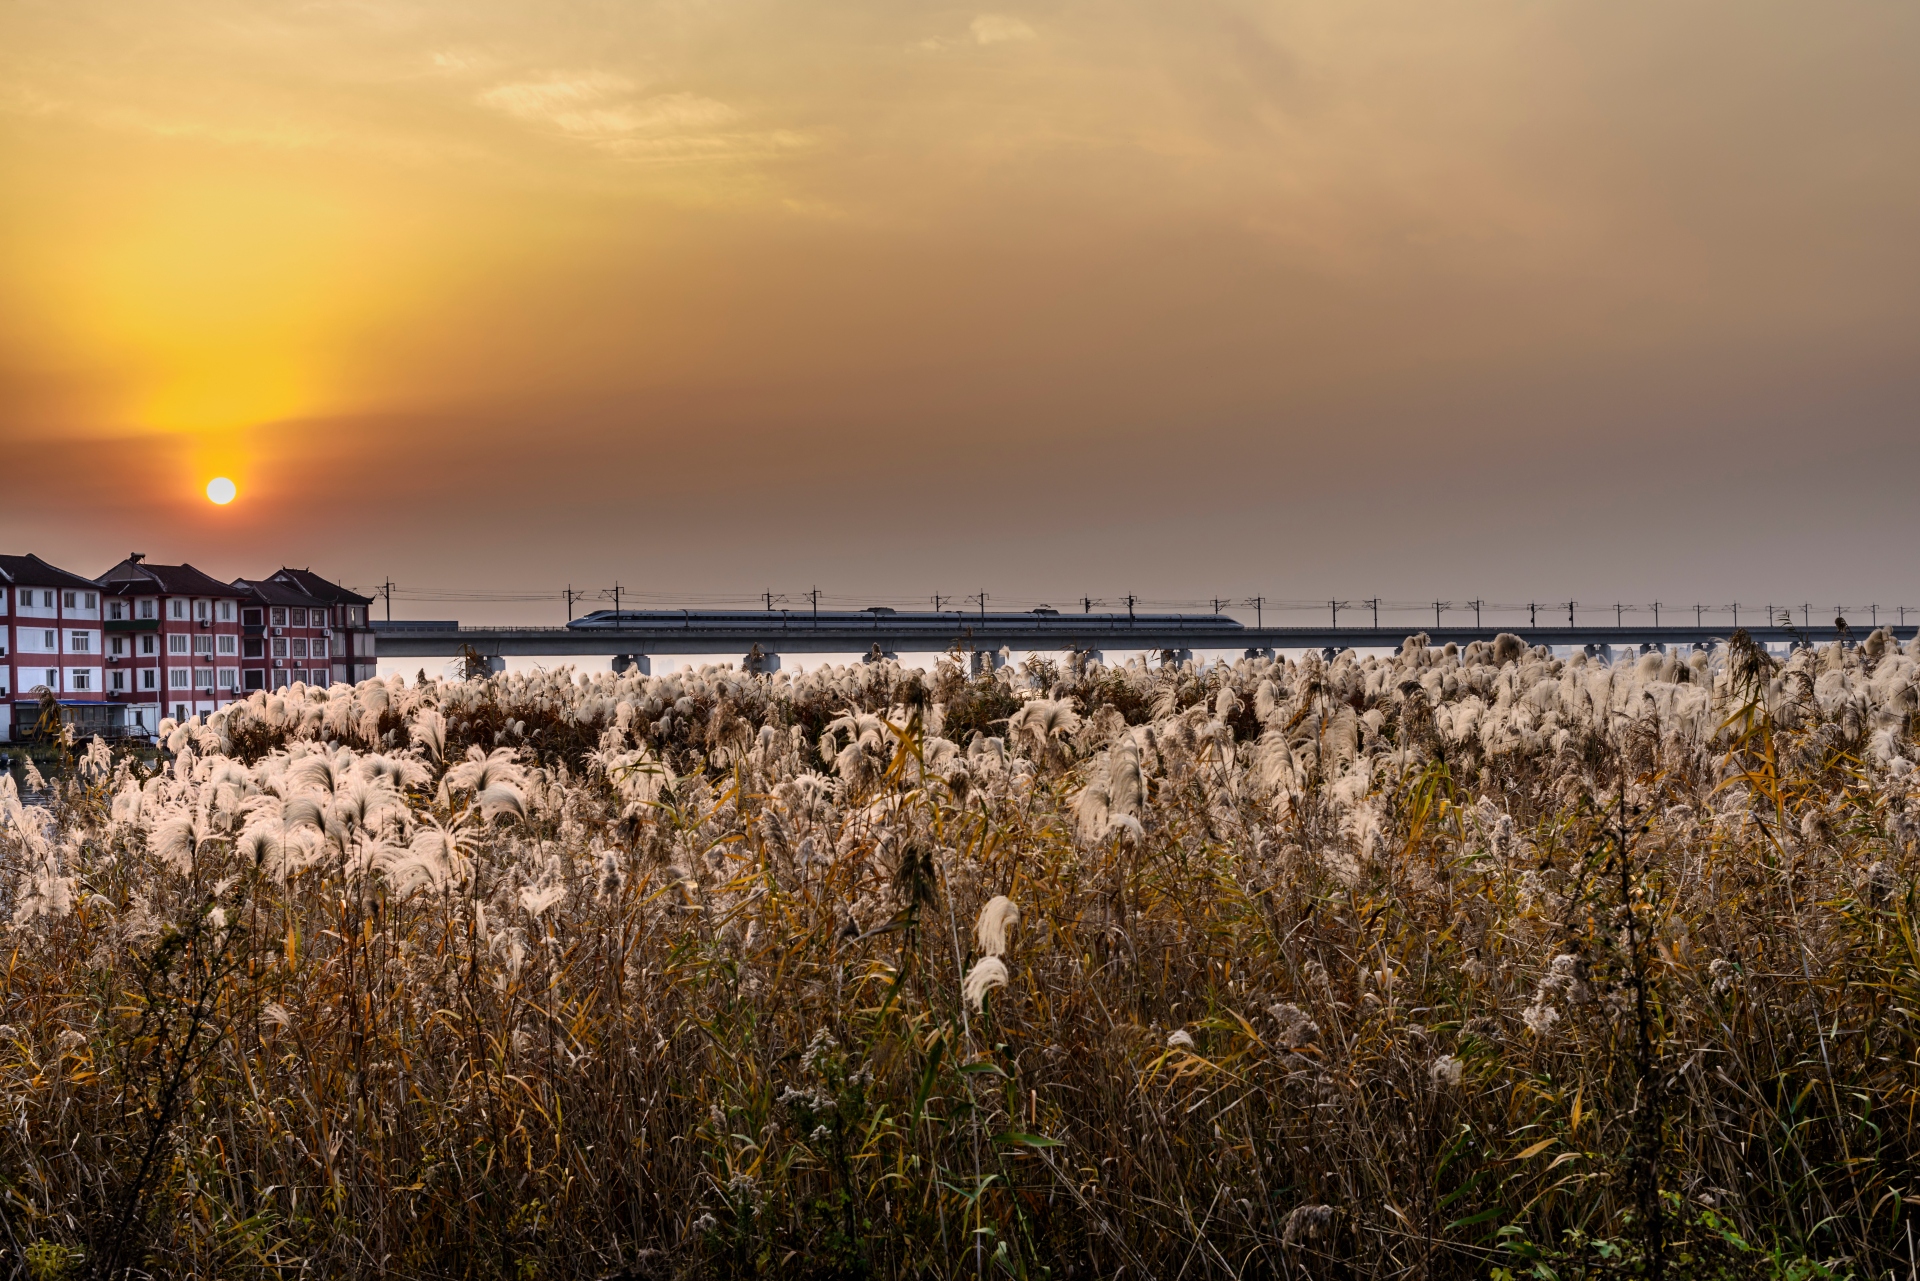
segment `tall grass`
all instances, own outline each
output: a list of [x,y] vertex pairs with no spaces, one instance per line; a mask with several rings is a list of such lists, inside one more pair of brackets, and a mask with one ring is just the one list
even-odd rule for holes
[[[20,1275],[774,1276],[1906,1276],[1916,1164],[1915,660],[1879,633],[1857,649],[1802,650],[1784,667],[1742,640],[1718,656],[1565,664],[1511,642],[1436,652],[1414,637],[1396,658],[1111,669],[1081,661],[922,677],[883,663],[792,678],[712,670],[669,677],[495,676],[258,696],[205,724],[171,727],[162,770],[86,751],[43,812],[0,796],[7,938],[0,982],[0,1248]],[[999,947],[1007,984],[963,994],[963,980]]]

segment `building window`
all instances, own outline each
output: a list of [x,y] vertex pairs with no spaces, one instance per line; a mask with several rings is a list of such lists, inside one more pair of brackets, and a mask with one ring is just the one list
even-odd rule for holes
[[115,636],[109,639],[110,653],[115,657],[125,656],[125,638]]
[[45,652],[57,652],[56,632],[50,630],[43,632],[43,643],[45,647]]
[[232,622],[234,618],[234,606],[232,601],[223,600],[219,604],[219,619],[223,622]]
[[59,692],[59,682],[58,671],[55,669],[45,669],[45,685],[50,691]]
[[189,688],[191,683],[190,678],[191,669],[178,667],[168,669],[168,684],[171,689],[184,689]]
[[314,669],[311,674],[311,683],[315,686],[321,688],[327,688],[330,682],[329,673],[324,669]]
[[168,636],[168,653],[176,655],[183,655],[190,652],[191,638],[186,633],[173,633]]
[[199,600],[194,602],[195,617],[197,621],[210,621],[210,602],[206,600]]
[[237,644],[238,638],[230,634],[224,634],[217,637],[218,646],[217,652],[222,655],[230,656],[237,654]]
[[156,655],[157,650],[157,638],[152,635],[146,635],[141,638],[141,654],[148,656]]
[[98,598],[97,593],[89,592],[85,594],[85,607],[88,609],[96,609],[98,605]]
[[72,672],[72,690],[83,691],[90,689],[90,672],[84,668]]
[[210,655],[213,651],[213,637],[209,635],[194,635],[193,639],[193,650],[196,655]]
[[146,690],[152,690],[156,689],[157,678],[156,669],[148,668],[141,671],[141,689]]
[[306,626],[306,609],[297,607],[290,610],[288,626],[301,627]]
[[213,688],[214,673],[212,669],[204,668],[193,669],[193,682],[196,689],[209,690]]
[[304,638],[293,638],[292,643],[292,657],[303,660],[307,655],[308,641]]
[[118,621],[123,620],[125,607],[122,601],[109,602],[108,611],[109,620]]
[[249,669],[244,672],[245,689],[251,691],[264,689],[265,681],[264,682],[265,673],[258,669]]
[[124,671],[117,670],[110,673],[110,686],[113,692],[119,693],[125,691],[126,687]]
[[288,610],[284,607],[273,607],[270,612],[271,616],[271,625],[278,627],[283,627],[287,625]]
[[156,602],[151,599],[142,599],[139,603],[139,617],[144,620],[153,620],[156,616]]
[[346,625],[351,627],[358,625],[359,619],[359,610],[355,607],[348,607],[345,612],[345,617]]
[[64,608],[71,609],[76,608],[76,593],[72,591],[66,591],[63,595]]
[[81,653],[90,652],[90,633],[82,631],[70,632],[70,652]]
[[244,626],[262,626],[263,613],[259,608],[249,608],[242,611],[242,621]]
[[276,658],[285,658],[288,654],[288,644],[286,638],[273,638],[272,643],[272,655]]
[[238,689],[238,668],[224,667],[219,669],[218,680],[218,686],[221,690],[234,691]]
[[259,659],[265,657],[265,647],[262,639],[250,638],[243,641],[243,657],[249,659]]
[[186,721],[189,717],[189,709],[187,704],[176,704],[174,708],[175,719],[179,721]]
[[170,601],[169,617],[180,621],[186,618],[186,601],[176,598]]
[[311,650],[313,658],[326,658],[328,654],[328,642],[324,639],[314,639],[311,644]]

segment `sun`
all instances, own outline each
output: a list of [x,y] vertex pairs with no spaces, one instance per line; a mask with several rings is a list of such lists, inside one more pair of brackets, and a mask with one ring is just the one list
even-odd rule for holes
[[208,499],[216,505],[225,505],[233,501],[237,494],[237,486],[231,479],[224,477],[217,477],[207,482],[206,491]]

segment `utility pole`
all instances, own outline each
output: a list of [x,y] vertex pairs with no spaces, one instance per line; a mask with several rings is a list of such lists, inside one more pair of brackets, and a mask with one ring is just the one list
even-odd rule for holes
[[1330,600],[1329,604],[1331,612],[1332,623],[1332,627],[1337,629],[1338,624],[1337,619],[1338,614],[1339,602],[1334,600]]
[[1577,602],[1569,600],[1568,604],[1569,618],[1569,627],[1575,627],[1575,607]]
[[932,598],[935,613],[940,612],[943,595],[935,593]]
[[385,600],[386,612],[386,621],[392,622],[391,607],[391,595],[393,586],[390,577],[383,582],[381,590]]
[[1615,607],[1616,609],[1616,628],[1622,627],[1623,606],[1617,602]]
[[1702,619],[1703,608],[1700,604],[1696,604],[1696,628],[1703,626]]
[[980,618],[984,622],[988,593],[983,589],[979,594],[978,601]]
[[1217,598],[1212,598],[1212,613],[1218,615],[1220,611],[1221,601]]
[[1378,617],[1380,602],[1380,598],[1371,598],[1364,603],[1368,604],[1371,608],[1372,618],[1372,625],[1375,631],[1379,629],[1379,621]]
[[574,619],[574,593],[569,583],[565,592],[569,625]]
[[1534,602],[1529,602],[1530,628],[1537,627],[1537,606]]
[[1803,604],[1803,626],[1810,628],[1810,604]]
[[772,594],[770,590],[763,593],[763,598],[765,602],[765,607],[767,612],[771,612],[772,606]]
[[1739,627],[1738,618],[1738,604],[1736,600],[1732,605],[1733,625],[1737,631]]
[[1481,628],[1481,616],[1482,600],[1476,599],[1471,602],[1475,615],[1475,627],[1477,631]]
[[1442,612],[1444,607],[1443,603],[1437,600],[1434,602],[1436,623],[1435,624],[1436,630],[1440,629]]
[[1130,622],[1134,621],[1135,616],[1134,609],[1137,597],[1129,593],[1126,598],[1129,618]]
[[1656,629],[1660,626],[1659,618],[1660,604],[1657,600],[1651,604],[1654,617]]
[[816,585],[809,593],[812,605],[812,615],[813,625],[817,628],[818,622],[818,603],[819,591]]
[[1256,628],[1263,628],[1263,597],[1257,596],[1251,599],[1256,609]]
[[613,593],[615,608],[615,623],[616,627],[621,626],[623,622],[620,603],[621,589],[616,579],[613,589]]
[[1877,604],[1870,604],[1870,609],[1871,625],[1877,629]]
[[1090,597],[1083,597],[1083,613],[1090,615],[1092,602]]

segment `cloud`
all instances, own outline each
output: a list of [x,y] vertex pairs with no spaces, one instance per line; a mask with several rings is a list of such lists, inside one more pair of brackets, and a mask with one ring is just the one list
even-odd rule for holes
[[449,74],[462,74],[483,71],[493,65],[494,60],[486,55],[465,49],[448,49],[434,52],[431,56],[431,63],[437,71]]
[[995,14],[983,14],[976,17],[971,24],[971,33],[980,46],[1006,42],[1029,41],[1037,39],[1037,33],[1029,24],[1015,17]]
[[585,142],[612,143],[704,132],[735,118],[735,109],[715,100],[686,92],[635,98],[638,86],[622,77],[596,72],[580,72],[498,86],[480,95],[481,103],[523,122],[550,127]]

